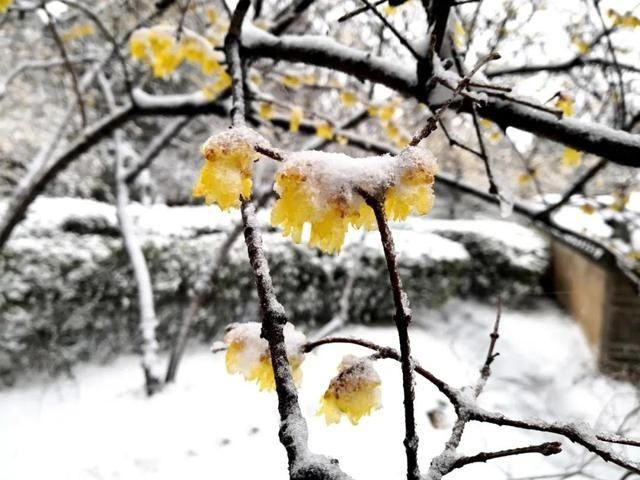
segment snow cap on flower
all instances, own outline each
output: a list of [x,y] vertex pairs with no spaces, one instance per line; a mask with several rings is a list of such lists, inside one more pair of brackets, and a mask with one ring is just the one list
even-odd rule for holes
[[201,150],[206,162],[200,172],[197,182],[192,191],[193,197],[205,197],[206,204],[217,203],[222,210],[240,206],[240,197],[249,198],[251,194],[253,161],[260,155],[254,150],[256,146],[268,147],[270,142],[253,130],[246,127],[236,127],[213,135],[203,144]]
[[[256,381],[261,390],[275,390],[275,382],[267,340],[261,338],[261,324],[256,322],[240,323],[228,325],[224,338],[224,342],[227,346],[225,361],[227,370],[231,374],[240,374],[248,381]],[[306,342],[306,338],[304,334],[294,328],[293,324],[287,323],[283,328],[287,357],[292,370],[293,377],[296,384],[300,383],[302,376],[300,367],[304,359],[303,348]]]
[[324,415],[326,424],[339,423],[343,415],[348,417],[352,424],[357,424],[363,415],[369,415],[372,411],[381,407],[380,396],[380,388],[381,380],[370,359],[366,358],[359,358],[352,355],[346,355],[338,367],[338,373],[331,381],[321,401],[317,414]]
[[271,224],[282,227],[285,235],[292,237],[295,242],[300,242],[305,223],[311,224],[309,244],[330,253],[340,249],[350,226],[357,228],[374,228],[375,218],[373,212],[358,192],[363,191],[372,196],[383,194],[385,212],[391,220],[404,220],[410,213],[425,214],[431,210],[433,203],[433,192],[432,187],[437,169],[435,157],[427,149],[420,147],[407,147],[396,156],[386,155],[374,157],[353,158],[345,154],[314,151],[296,152],[289,155],[276,174],[275,189],[279,197],[272,211]]

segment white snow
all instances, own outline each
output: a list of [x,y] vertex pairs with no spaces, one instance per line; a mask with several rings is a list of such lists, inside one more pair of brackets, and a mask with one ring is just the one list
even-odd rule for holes
[[353,158],[346,154],[320,151],[311,151],[293,152],[287,155],[287,160],[280,166],[279,173],[287,175],[297,175],[304,179],[309,196],[315,203],[322,204],[340,197],[348,203],[353,201],[362,202],[361,198],[356,193],[358,188],[372,195],[400,182],[403,176],[414,171],[437,172],[436,159],[430,151],[422,147],[407,147],[395,156],[387,155]]
[[[286,454],[277,439],[278,422],[275,394],[259,392],[255,385],[225,372],[224,355],[197,349],[186,356],[177,384],[149,399],[144,396],[138,358],[125,357],[105,366],[79,366],[74,379],[34,380],[29,384],[0,392],[0,478],[9,480],[170,479],[286,479]],[[604,430],[614,430],[638,400],[633,386],[616,382],[594,372],[593,360],[578,326],[548,303],[532,311],[504,311],[494,372],[478,402],[482,408],[520,417],[539,417],[548,421],[585,422]],[[366,355],[371,353],[353,345],[326,345],[307,355],[302,367],[304,375],[300,397],[302,410],[309,423],[310,450],[338,458],[342,468],[356,479],[404,478],[403,424],[400,366],[394,360],[375,361],[375,368],[380,376],[383,407],[353,427],[349,422],[328,426],[315,414],[320,398],[344,354]],[[473,383],[483,360],[495,314],[494,308],[472,303],[454,303],[440,311],[417,312],[411,333],[414,355],[422,365],[457,386]],[[588,457],[583,450],[563,440],[564,453],[555,456],[525,455],[467,467],[451,474],[451,479],[502,478],[557,473]],[[460,453],[465,454],[555,440],[559,437],[471,423],[465,432]],[[450,430],[434,428],[428,421],[427,412],[439,406],[442,396],[418,376],[416,387],[420,460],[425,472],[432,457],[441,452]],[[362,337],[386,345],[396,346],[397,338],[394,328],[349,327],[339,335]],[[586,469],[601,479],[620,479],[623,471],[597,460]],[[628,423],[628,436],[640,436],[638,417]],[[632,458],[638,454],[630,448],[618,447]],[[454,415],[449,408],[445,412],[450,427]]]

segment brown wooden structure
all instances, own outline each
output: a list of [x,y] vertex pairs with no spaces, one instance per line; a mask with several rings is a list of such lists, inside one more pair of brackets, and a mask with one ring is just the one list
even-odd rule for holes
[[580,245],[570,245],[555,239],[552,242],[552,263],[554,288],[560,301],[583,328],[590,343],[597,353],[601,369],[615,376],[640,382],[640,297],[636,291],[633,283],[612,264]]

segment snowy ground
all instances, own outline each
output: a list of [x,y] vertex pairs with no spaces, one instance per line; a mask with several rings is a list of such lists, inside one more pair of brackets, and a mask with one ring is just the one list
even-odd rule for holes
[[[144,398],[141,387],[141,374],[136,357],[125,357],[105,366],[78,367],[75,380],[40,380],[0,393],[0,480],[152,479],[286,479],[285,453],[278,442],[274,394],[258,392],[256,386],[225,374],[223,355],[214,356],[202,347],[186,355],[178,383],[151,399]],[[500,410],[513,416],[585,421],[604,429],[615,429],[638,400],[631,385],[616,382],[594,373],[593,361],[579,328],[551,304],[542,303],[538,309],[525,312],[505,311],[494,374],[480,403],[486,408]],[[305,359],[301,403],[310,425],[310,445],[313,450],[338,458],[344,470],[357,479],[404,479],[403,432],[399,367],[391,360],[376,362],[383,381],[383,408],[354,427],[347,423],[327,427],[315,413],[320,397],[344,352],[358,353],[357,347],[332,345],[323,347]],[[436,313],[417,312],[412,338],[415,355],[422,364],[457,386],[474,380],[487,346],[488,334],[496,312],[490,307],[470,303],[455,303]],[[516,478],[570,470],[590,456],[563,440],[566,453],[549,458],[533,455],[472,466],[452,473],[450,478]],[[521,446],[557,438],[496,427],[471,425],[464,437],[462,453]],[[440,395],[429,385],[418,379],[417,396],[421,462],[425,469],[431,457],[440,451],[449,430],[433,428],[426,413],[439,405]],[[385,344],[395,345],[394,329],[358,327],[340,333],[363,337]],[[619,479],[623,472],[595,460],[587,470],[598,479]],[[640,436],[640,421],[635,418],[629,436]],[[640,452],[627,450],[628,457],[638,459]],[[445,410],[448,423],[453,419],[451,411]]]

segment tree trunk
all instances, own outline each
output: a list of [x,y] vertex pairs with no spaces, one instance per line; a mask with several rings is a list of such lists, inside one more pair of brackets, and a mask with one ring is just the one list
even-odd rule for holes
[[140,321],[142,359],[142,366],[145,378],[145,387],[147,395],[152,395],[162,388],[162,381],[159,372],[158,343],[156,337],[157,320],[155,311],[152,284],[150,275],[144,255],[135,233],[133,222],[127,211],[127,207],[129,203],[129,195],[128,188],[124,180],[125,175],[124,160],[121,150],[120,131],[115,133],[116,145],[116,171],[115,175],[116,187],[116,211],[124,245],[133,269],[135,280],[137,286]]

